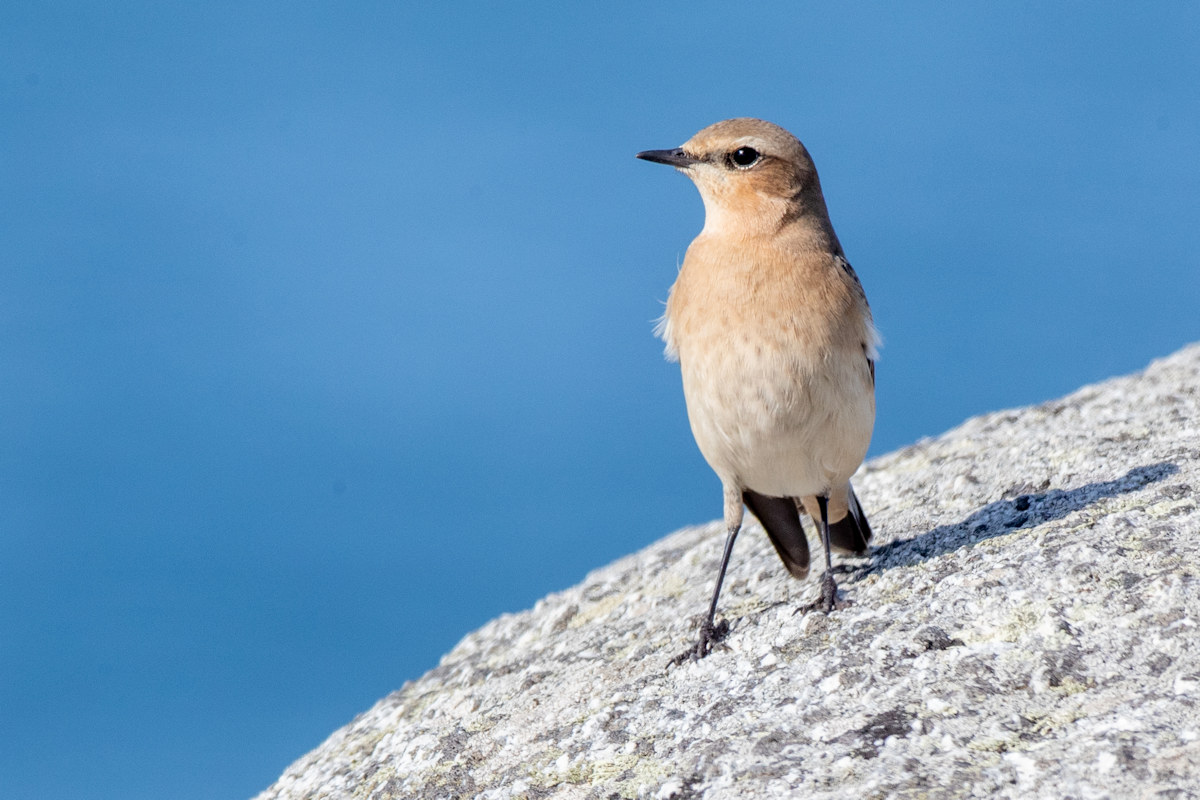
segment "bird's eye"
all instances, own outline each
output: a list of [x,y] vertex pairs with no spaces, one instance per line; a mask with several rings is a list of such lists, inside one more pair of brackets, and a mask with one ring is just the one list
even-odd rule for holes
[[758,151],[750,147],[741,147],[730,154],[729,159],[732,165],[739,169],[746,169],[752,166],[759,161],[760,155]]

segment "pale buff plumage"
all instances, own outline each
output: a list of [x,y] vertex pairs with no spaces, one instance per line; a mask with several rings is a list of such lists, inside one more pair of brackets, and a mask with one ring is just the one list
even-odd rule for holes
[[[743,498],[791,498],[821,523],[820,499],[827,501],[826,520],[836,524],[853,512],[870,535],[848,482],[867,452],[874,421],[874,360],[878,339],[861,285],[847,262],[830,222],[814,165],[802,144],[783,128],[758,119],[732,119],[705,128],[677,150],[643,152],[639,157],[671,164],[690,177],[701,193],[706,211],[704,228],[691,244],[670,295],[659,329],[671,356],[679,359],[690,422],[698,447],[725,487],[726,561],[742,519]],[[807,548],[801,541],[802,563],[786,555],[777,535],[771,535],[786,565],[798,578],[807,573]],[[698,654],[707,653],[720,579]],[[752,153],[758,159],[743,166]]]

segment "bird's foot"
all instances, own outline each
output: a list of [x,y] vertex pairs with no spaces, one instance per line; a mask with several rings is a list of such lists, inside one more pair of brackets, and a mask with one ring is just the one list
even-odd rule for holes
[[837,601],[837,587],[831,571],[828,571],[823,574],[820,600],[823,611],[827,614],[831,612],[835,609]]
[[701,626],[699,639],[697,643],[673,658],[671,662],[672,666],[678,666],[689,660],[698,661],[710,653],[713,645],[722,642],[729,633],[729,624],[727,620],[722,620],[714,626],[711,622],[706,622]]
[[835,610],[841,610],[853,605],[852,601],[838,598],[838,592],[836,583],[831,572],[827,571],[822,575],[821,594],[817,600],[801,607],[798,611],[820,611],[824,614],[828,614]]

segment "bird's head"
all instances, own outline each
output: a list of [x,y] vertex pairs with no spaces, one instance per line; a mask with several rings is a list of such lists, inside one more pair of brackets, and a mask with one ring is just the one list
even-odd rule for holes
[[638,153],[637,158],[673,166],[691,178],[701,194],[706,210],[706,230],[726,229],[730,224],[747,233],[761,228],[777,229],[779,225],[813,214],[828,219],[815,166],[803,144],[779,125],[753,118],[735,118],[716,123],[701,130],[680,147],[669,150],[651,150]]

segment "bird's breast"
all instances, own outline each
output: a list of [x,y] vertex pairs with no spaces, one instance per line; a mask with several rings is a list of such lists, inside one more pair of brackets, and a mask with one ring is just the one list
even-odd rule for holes
[[873,388],[862,347],[864,312],[841,286],[837,275],[804,263],[780,270],[769,264],[726,263],[723,269],[696,269],[691,250],[668,302],[669,329],[679,357],[690,422],[699,448],[719,476],[774,496],[819,492],[830,475],[848,478],[864,457],[874,420]]

